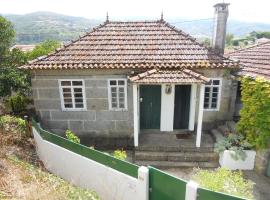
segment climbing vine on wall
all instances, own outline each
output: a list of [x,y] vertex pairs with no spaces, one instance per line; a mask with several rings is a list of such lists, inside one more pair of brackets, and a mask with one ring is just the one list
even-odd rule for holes
[[250,144],[251,144],[258,149],[266,148],[270,146],[270,82],[269,82],[262,78],[258,78],[255,80],[248,77],[244,77],[241,81],[242,91],[241,90],[242,97],[243,107],[240,112],[240,120],[237,125],[238,132],[244,135]]

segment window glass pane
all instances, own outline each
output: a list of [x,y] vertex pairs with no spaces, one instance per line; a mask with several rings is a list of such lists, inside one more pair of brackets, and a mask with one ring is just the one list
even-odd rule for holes
[[112,108],[117,108],[117,103],[112,103]]
[[82,86],[83,84],[83,82],[81,81],[72,81],[72,85],[75,86]]
[[216,108],[217,106],[217,104],[212,102],[211,107],[212,108]]
[[70,98],[64,98],[64,102],[67,103],[71,103],[72,101],[72,99]]
[[209,106],[209,104],[205,102],[204,104],[204,108],[207,109]]
[[72,108],[72,104],[64,104],[64,107],[67,108]]
[[77,108],[83,108],[84,107],[83,104],[79,103],[76,103],[75,106]]
[[74,92],[82,93],[82,88],[74,88]]
[[113,92],[117,92],[116,87],[112,87],[111,90]]
[[83,99],[81,98],[75,98],[75,103],[83,103]]
[[118,85],[125,85],[125,81],[123,80],[119,80],[118,83]]
[[210,92],[210,87],[205,87],[205,92]]
[[124,103],[120,103],[119,107],[121,108],[125,108],[125,107]]
[[111,80],[110,83],[110,85],[116,85],[116,81],[115,80]]
[[61,81],[61,86],[71,86],[71,81]]
[[218,88],[217,87],[213,87],[213,92],[218,92]]
[[67,97],[71,98],[71,93],[65,93],[63,94],[64,98],[69,98]]
[[83,97],[82,93],[76,93],[74,94],[75,98],[82,98]]
[[62,90],[64,93],[69,92],[71,92],[71,88],[62,88]]
[[213,92],[212,97],[216,98],[218,93],[214,93]]
[[122,87],[120,87],[119,90],[119,92],[124,92],[124,88]]
[[220,84],[220,80],[213,80],[213,85],[219,85]]
[[119,93],[119,97],[122,98],[125,96],[124,93]]

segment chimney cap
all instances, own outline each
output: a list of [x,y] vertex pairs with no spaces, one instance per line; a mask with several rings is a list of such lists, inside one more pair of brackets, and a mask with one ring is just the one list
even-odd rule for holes
[[218,3],[213,6],[214,7],[225,7],[223,6],[227,7],[231,4],[229,3]]

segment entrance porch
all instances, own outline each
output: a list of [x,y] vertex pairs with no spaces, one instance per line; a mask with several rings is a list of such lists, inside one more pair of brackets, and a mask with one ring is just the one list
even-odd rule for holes
[[[201,138],[203,111],[204,91],[205,85],[203,85],[209,81],[209,79],[199,74],[187,69],[175,70],[158,70],[154,69],[129,78],[133,83],[133,99],[134,121],[134,146],[136,147],[141,144],[141,137],[145,137],[142,130],[153,129],[159,130],[165,134],[172,134],[174,131],[185,130],[192,132],[195,130],[195,122],[197,122],[196,132],[195,141],[193,139],[193,143],[197,147],[201,147]],[[196,103],[197,97],[197,88],[199,90],[198,107]]]

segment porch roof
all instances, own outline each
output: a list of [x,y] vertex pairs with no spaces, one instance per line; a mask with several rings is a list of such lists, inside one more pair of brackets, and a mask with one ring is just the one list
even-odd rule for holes
[[189,83],[205,83],[209,82],[210,79],[198,73],[188,69],[168,70],[163,70],[153,69],[136,75],[129,78],[131,82],[145,84],[150,84],[171,83],[186,84]]

